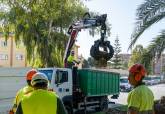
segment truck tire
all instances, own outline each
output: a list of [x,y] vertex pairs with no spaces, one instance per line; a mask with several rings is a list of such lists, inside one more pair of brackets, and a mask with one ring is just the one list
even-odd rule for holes
[[102,96],[100,103],[100,110],[103,111],[107,111],[108,107],[108,105],[109,101],[107,96],[103,97]]
[[66,105],[65,107],[67,111],[67,114],[73,114],[73,110],[71,106],[70,105]]
[[107,96],[103,96],[105,97],[101,97],[100,100],[100,107],[95,108],[95,111],[98,112],[103,111],[107,111],[108,107],[109,100],[108,100]]

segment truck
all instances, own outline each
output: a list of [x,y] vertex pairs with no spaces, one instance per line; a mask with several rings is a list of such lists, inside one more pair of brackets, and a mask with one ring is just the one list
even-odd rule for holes
[[68,112],[68,114],[79,114],[83,112],[83,114],[92,111],[96,112],[101,111],[107,110],[109,101],[108,98],[109,95],[116,96],[119,94],[120,85],[119,84],[120,74],[103,70],[93,69],[78,69],[77,67],[73,67],[73,69],[65,68],[59,68],[53,67],[55,68],[39,68],[38,71],[43,73],[48,77],[49,83],[49,90],[56,92],[56,93],[60,98],[65,106],[65,107]]
[[[107,14],[104,14],[100,16],[91,17],[89,13],[85,13],[82,19],[72,23],[68,30],[68,35],[70,36],[66,47],[63,60],[64,60],[64,68],[38,68],[39,72],[45,73],[48,78],[50,83],[49,86],[49,90],[55,91],[60,98],[63,102],[68,112],[68,114],[79,114],[82,112],[83,114],[88,112],[89,111],[102,111],[107,109],[108,107],[109,100],[108,99],[108,95],[113,95],[113,98],[114,97],[118,96],[119,92],[119,75],[120,74],[107,71],[95,69],[79,69],[76,67],[70,68],[67,62],[69,56],[76,40],[76,38],[78,34],[82,29],[86,29],[91,28],[100,27],[101,31],[100,33],[101,37],[99,40],[95,41],[93,46],[92,46],[90,50],[90,55],[95,59],[93,60],[99,61],[99,62],[103,60],[106,61],[101,65],[106,66],[108,60],[112,58],[114,53],[114,51],[112,45],[110,45],[110,41],[107,41],[106,32],[107,31],[106,22]],[[102,47],[103,51],[99,49]]]

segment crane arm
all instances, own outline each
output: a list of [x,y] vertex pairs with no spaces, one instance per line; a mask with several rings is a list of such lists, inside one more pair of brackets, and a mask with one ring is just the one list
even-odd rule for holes
[[[86,29],[94,27],[100,27],[101,25],[101,40],[100,38],[98,47],[100,45],[105,47],[104,41],[105,43],[104,39],[106,35],[106,26],[105,21],[106,23],[107,14],[104,14],[100,16],[97,16],[93,18],[90,17],[89,13],[84,14],[89,16],[88,17],[74,23],[70,26],[68,30],[68,34],[70,35],[66,48],[64,56],[64,65],[66,68],[67,64],[67,59],[70,54],[72,48],[76,40],[78,34],[82,29]],[[95,53],[93,52],[92,51],[91,56],[95,58],[93,59],[100,59],[97,57],[95,57]],[[93,48],[93,49],[90,50],[97,50]]]

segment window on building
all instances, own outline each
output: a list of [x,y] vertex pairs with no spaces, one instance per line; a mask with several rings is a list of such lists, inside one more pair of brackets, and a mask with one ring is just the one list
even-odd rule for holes
[[6,47],[7,45],[7,41],[1,41],[1,47]]
[[23,60],[23,55],[21,54],[16,54],[16,60]]
[[6,54],[0,54],[0,60],[8,60],[8,55]]

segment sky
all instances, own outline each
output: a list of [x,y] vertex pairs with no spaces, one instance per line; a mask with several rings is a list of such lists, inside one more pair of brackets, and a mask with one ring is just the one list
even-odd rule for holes
[[[111,34],[109,38],[108,36],[108,39],[113,47],[116,36],[118,36],[119,40],[119,42],[121,45],[121,49],[122,49],[121,53],[130,53],[130,51],[127,51],[131,40],[130,39],[132,33],[134,29],[136,20],[136,10],[140,4],[144,3],[144,0],[87,0],[82,2],[89,8],[89,11],[99,12],[101,14],[107,14],[108,16],[108,21],[111,25]],[[82,30],[78,35],[76,44],[80,46],[79,51],[79,55],[81,55],[85,58],[88,59],[86,58],[90,57],[90,49],[91,47],[94,43],[94,41],[100,38],[100,35],[98,35],[94,37],[90,36],[88,30]],[[140,44],[144,46],[145,47],[147,47],[154,37],[159,34],[164,27],[165,25],[165,20],[163,20],[155,24],[142,34],[142,35],[136,43],[135,45]]]

